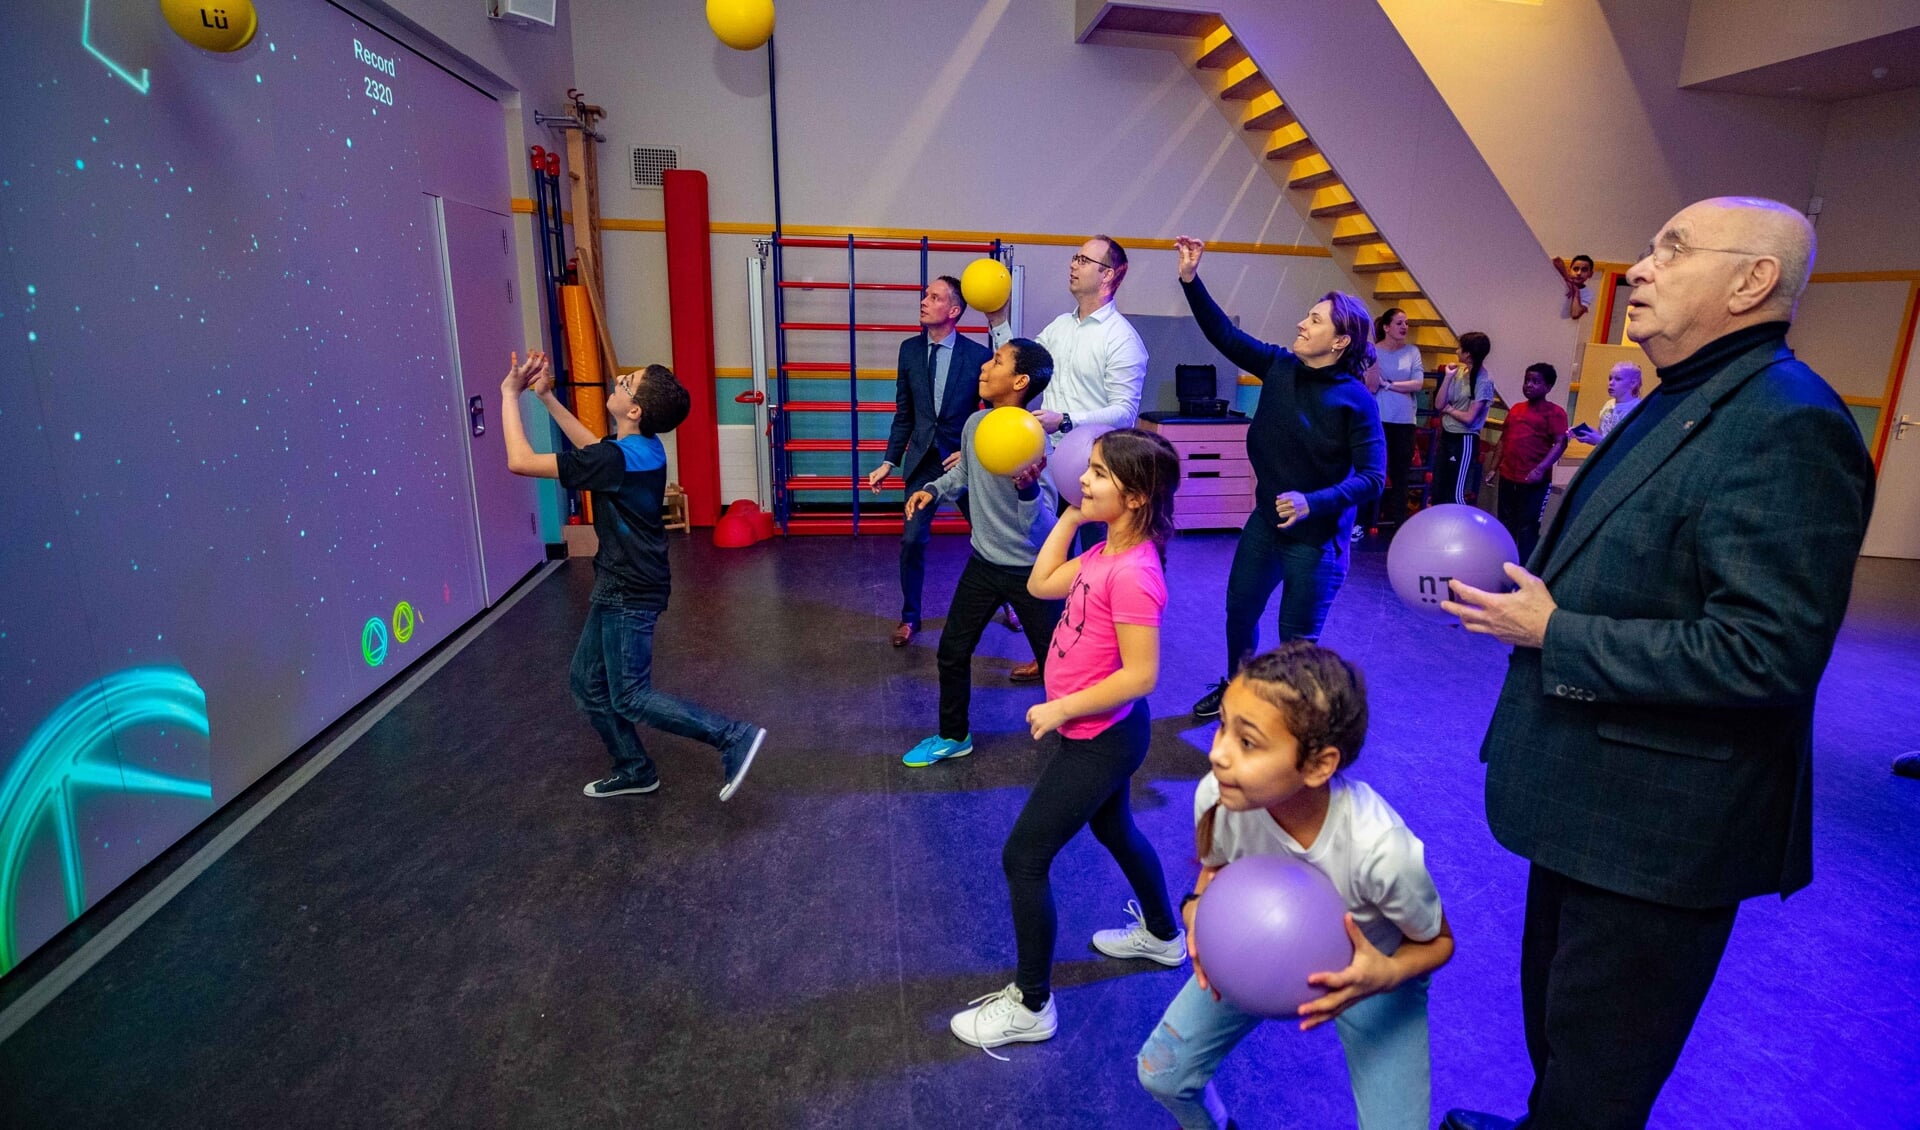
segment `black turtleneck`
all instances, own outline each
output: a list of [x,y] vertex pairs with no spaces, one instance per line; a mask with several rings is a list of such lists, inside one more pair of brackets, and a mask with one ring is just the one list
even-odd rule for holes
[[1376,401],[1356,375],[1330,367],[1316,368],[1305,365],[1288,349],[1250,337],[1231,322],[1198,278],[1182,286],[1196,320],[1206,337],[1228,360],[1262,379],[1259,401],[1247,434],[1248,456],[1256,476],[1254,510],[1277,524],[1273,502],[1279,493],[1296,490],[1308,499],[1309,517],[1273,534],[1278,540],[1314,544],[1347,540],[1357,505],[1380,495],[1385,481],[1385,443]]
[[1618,433],[1600,454],[1590,458],[1589,465],[1565,501],[1566,517],[1558,523],[1560,529],[1567,529],[1603,479],[1643,437],[1651,433],[1693,391],[1723,370],[1732,360],[1762,346],[1783,344],[1791,322],[1773,321],[1746,327],[1718,338],[1677,363],[1657,369],[1661,384],[1615,427]]

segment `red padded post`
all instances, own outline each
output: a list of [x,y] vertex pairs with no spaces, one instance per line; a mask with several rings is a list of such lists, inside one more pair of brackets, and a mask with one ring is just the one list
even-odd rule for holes
[[678,479],[687,495],[691,525],[714,526],[721,513],[712,298],[712,285],[707,178],[701,171],[668,169],[663,175],[663,188],[673,370],[690,395],[692,410],[677,430]]

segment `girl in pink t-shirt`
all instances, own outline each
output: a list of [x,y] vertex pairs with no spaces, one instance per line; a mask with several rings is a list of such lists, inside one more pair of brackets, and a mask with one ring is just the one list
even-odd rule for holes
[[[1158,435],[1126,427],[1099,437],[1080,482],[1084,502],[1061,515],[1030,572],[1029,591],[1041,599],[1066,600],[1045,665],[1047,700],[1029,710],[1028,721],[1035,740],[1057,730],[1061,736],[1002,849],[1019,952],[1015,982],[953,1017],[950,1030],[965,1043],[988,1049],[1009,1043],[1045,1041],[1057,1031],[1057,1011],[1049,990],[1057,921],[1048,872],[1055,855],[1085,826],[1117,860],[1137,899],[1130,928],[1096,931],[1094,946],[1111,957],[1149,959],[1171,967],[1186,961],[1185,937],[1172,908],[1158,855],[1136,826],[1130,811],[1130,778],[1145,760],[1151,734],[1146,697],[1155,687],[1159,668],[1159,627],[1167,596],[1161,557],[1170,534],[1180,464],[1170,444]],[[1082,522],[1106,522],[1109,538],[1069,561],[1069,548]]]

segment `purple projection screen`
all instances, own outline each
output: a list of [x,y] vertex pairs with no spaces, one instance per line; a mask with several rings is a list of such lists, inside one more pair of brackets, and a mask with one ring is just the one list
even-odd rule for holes
[[321,0],[262,3],[258,36],[230,56],[198,51],[171,33],[152,0],[18,4],[9,14],[0,149],[0,339],[7,359],[0,385],[0,477],[6,533],[0,567],[0,973],[482,609],[478,533],[433,195],[508,211],[504,123],[498,103]]

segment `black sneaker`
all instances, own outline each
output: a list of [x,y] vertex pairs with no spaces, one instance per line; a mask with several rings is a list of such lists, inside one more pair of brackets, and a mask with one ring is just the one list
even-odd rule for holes
[[1192,713],[1197,717],[1213,717],[1220,714],[1222,698],[1228,681],[1222,678],[1213,684],[1205,695],[1193,706]]
[[616,775],[592,782],[584,787],[583,792],[587,797],[602,798],[624,795],[644,794],[656,791],[660,787],[657,775],[643,779]]
[[722,751],[725,782],[718,798],[723,802],[731,798],[739,789],[767,735],[765,728],[748,724],[744,733],[733,741]]

